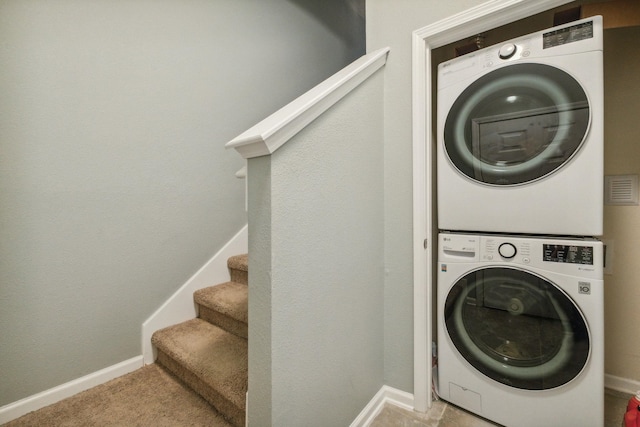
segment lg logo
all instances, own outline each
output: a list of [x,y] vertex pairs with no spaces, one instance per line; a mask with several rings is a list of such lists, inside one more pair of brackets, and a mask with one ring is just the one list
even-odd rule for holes
[[578,286],[579,294],[587,294],[587,295],[591,294],[591,284],[588,282],[579,282]]

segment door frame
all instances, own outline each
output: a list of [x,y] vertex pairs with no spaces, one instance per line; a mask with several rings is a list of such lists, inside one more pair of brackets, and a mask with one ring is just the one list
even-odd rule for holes
[[436,143],[433,139],[431,71],[432,65],[431,50],[445,45],[570,2],[571,0],[490,0],[482,4],[414,31],[412,37],[412,81],[413,199],[413,265],[414,295],[414,409],[419,412],[425,412],[430,408],[432,399],[432,380],[431,359],[433,315],[431,301],[433,286],[433,256],[437,246],[433,233],[438,227],[434,223],[433,212],[434,202],[433,198],[434,154]]

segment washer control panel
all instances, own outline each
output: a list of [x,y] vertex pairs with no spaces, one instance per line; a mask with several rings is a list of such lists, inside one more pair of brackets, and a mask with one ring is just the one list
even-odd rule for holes
[[511,261],[525,264],[529,264],[531,260],[531,244],[526,241],[520,241],[512,239],[507,239],[503,236],[482,236],[482,246],[480,259],[484,261]]
[[443,264],[472,263],[492,265],[517,265],[529,268],[537,268],[567,274],[578,274],[596,278],[601,278],[603,274],[604,258],[604,250],[602,242],[589,238],[567,238],[532,236],[517,236],[494,234],[482,234],[476,235],[451,232],[440,232],[439,237],[439,262]]
[[569,245],[563,244],[543,244],[543,260],[548,262],[565,263],[589,265],[593,265],[594,259],[594,250],[593,246],[576,244]]

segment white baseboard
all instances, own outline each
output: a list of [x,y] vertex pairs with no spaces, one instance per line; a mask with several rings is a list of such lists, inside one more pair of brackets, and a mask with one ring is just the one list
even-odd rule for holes
[[143,366],[143,357],[140,355],[117,364],[42,392],[9,404],[0,408],[0,425],[1,425],[31,412],[60,401],[71,396],[131,372]]
[[366,427],[370,425],[386,403],[392,404],[408,410],[413,410],[414,404],[414,397],[412,394],[384,385],[361,412],[355,420],[351,423],[350,427]]
[[626,393],[635,395],[640,389],[640,381],[619,377],[607,374],[605,376],[605,387],[614,390]]
[[247,253],[248,249],[248,228],[246,225],[197,272],[168,299],[164,304],[142,324],[142,352],[145,364],[152,364],[156,357],[155,350],[151,343],[151,337],[154,332],[160,329],[192,319],[198,316],[192,293],[199,289],[228,281],[230,277],[227,265],[228,258],[232,256]]
[[[355,420],[351,423],[350,427],[368,427],[380,412],[386,403],[392,404],[407,410],[414,410],[414,397],[412,394],[384,385],[361,412]],[[633,395],[640,391],[640,381],[638,381],[606,374],[605,377],[605,387],[609,389],[618,391]]]

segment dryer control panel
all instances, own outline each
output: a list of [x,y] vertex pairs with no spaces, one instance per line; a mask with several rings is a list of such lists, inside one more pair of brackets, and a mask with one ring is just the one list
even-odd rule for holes
[[438,65],[438,90],[453,84],[457,84],[461,79],[478,75],[483,73],[490,69],[510,64],[515,61],[537,61],[547,57],[566,55],[594,51],[602,51],[603,47],[602,30],[602,16],[593,16],[582,20],[572,22],[493,45],[444,62]]

